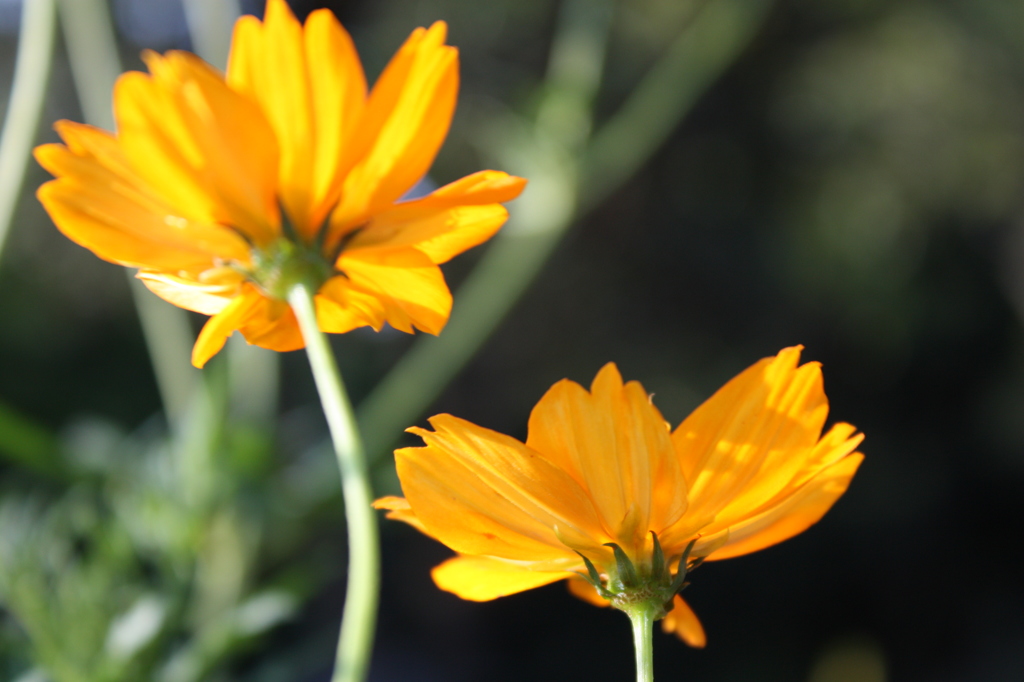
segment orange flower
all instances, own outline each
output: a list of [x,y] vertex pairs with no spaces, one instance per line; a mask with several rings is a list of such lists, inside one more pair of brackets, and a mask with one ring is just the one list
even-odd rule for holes
[[406,498],[390,497],[377,500],[376,507],[390,510],[389,517],[407,522],[460,553],[432,570],[436,585],[468,600],[489,600],[568,578],[574,594],[599,605],[613,604],[634,586],[665,588],[665,627],[692,645],[704,646],[704,633],[694,613],[677,594],[686,570],[703,559],[725,559],[757,551],[796,535],[818,521],[846,489],[864,456],[854,451],[863,438],[849,424],[837,423],[822,437],[828,408],[818,363],[798,365],[801,348],[795,347],[760,361],[736,376],[672,431],[638,382],[623,383],[615,364],[607,364],[596,376],[590,391],[567,379],[555,384],[532,410],[526,443],[445,414],[429,419],[434,430],[408,429],[423,438],[427,446],[396,451],[398,472]]
[[370,93],[351,38],[328,10],[314,11],[302,27],[283,0],[268,0],[265,21],[246,15],[236,23],[226,77],[190,53],[144,54],[150,73],[129,72],[120,78],[113,93],[117,135],[65,120],[55,125],[65,143],[39,146],[35,157],[57,178],[39,188],[38,196],[62,233],[106,260],[141,270],[138,275],[155,294],[181,307],[211,316],[193,348],[193,364],[201,367],[237,328],[253,344],[280,351],[302,348],[304,342],[286,298],[287,288],[301,280],[314,288],[318,323],[323,331],[341,333],[363,325],[379,330],[385,322],[400,330],[439,333],[449,317],[452,300],[438,265],[491,237],[508,217],[500,203],[517,197],[526,181],[497,171],[482,171],[448,185],[419,200],[400,199],[428,170],[445,136],[453,114],[458,87],[457,49],[445,45],[445,23],[414,31],[389,64]]

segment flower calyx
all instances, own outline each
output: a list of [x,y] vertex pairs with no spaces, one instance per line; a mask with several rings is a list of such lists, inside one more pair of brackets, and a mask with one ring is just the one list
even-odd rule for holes
[[605,543],[612,549],[615,560],[615,571],[610,571],[604,580],[591,560],[578,552],[587,569],[587,574],[579,573],[612,606],[629,614],[641,610],[649,614],[654,621],[660,619],[673,609],[673,597],[688,585],[687,574],[705,561],[703,556],[691,560],[690,555],[697,540],[691,540],[679,558],[674,576],[655,532],[651,531],[653,549],[650,566],[641,564],[639,569],[617,543]]
[[279,300],[286,300],[291,289],[300,284],[315,292],[329,279],[338,273],[317,247],[282,237],[265,247],[253,250],[253,269],[245,274],[270,297]]

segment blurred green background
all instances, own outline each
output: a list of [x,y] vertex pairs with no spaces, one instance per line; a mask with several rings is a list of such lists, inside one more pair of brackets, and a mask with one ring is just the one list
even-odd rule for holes
[[[646,387],[673,426],[734,373],[789,344],[805,344],[805,359],[822,361],[832,415],[865,431],[867,459],[847,493],[817,527],[775,548],[700,569],[685,595],[704,623],[710,644],[700,652],[659,634],[654,650],[659,679],[785,682],[1017,681],[1024,678],[1024,25],[1021,0],[737,0],[731,4],[748,28],[705,38],[710,46],[736,44],[690,106],[671,104],[709,52],[697,50],[645,100],[640,114],[675,106],[683,115],[652,143],[650,126],[627,129],[597,162],[583,152],[576,216],[532,285],[469,363],[414,422],[445,411],[522,439],[530,408],[551,384],[565,376],[586,384],[609,359]],[[125,274],[60,236],[31,194],[49,176],[32,163],[0,268],[0,680],[46,681],[328,680],[343,590],[345,545],[338,484],[305,355],[284,354],[274,418],[255,419],[230,398],[238,380],[225,353],[205,371],[207,391],[183,427],[168,429]],[[551,78],[552,44],[601,8],[577,1],[575,15],[546,0],[358,0],[319,3],[294,1],[297,15],[328,5],[351,31],[372,79],[412,28],[445,18],[463,59],[460,109],[429,180],[440,185],[480,168],[497,167],[531,177],[517,231],[556,218],[566,207],[542,196],[549,181],[537,154],[518,143],[587,75],[588,64]],[[486,604],[466,603],[433,587],[428,570],[451,553],[402,524],[383,523],[385,577],[372,680],[629,680],[633,664],[626,618],[579,602],[559,584]],[[615,117],[691,27],[723,0],[615,0],[600,82],[592,101],[593,125],[566,115],[547,130],[570,156]],[[191,48],[185,13],[177,0],[116,0],[111,6],[126,67],[141,68],[140,49]],[[355,402],[361,402],[415,340],[386,328],[332,339]],[[52,121],[83,118],[63,42],[59,39],[38,141],[53,141]],[[0,93],[9,91],[17,45],[18,2],[0,1]],[[459,287],[489,247],[481,247],[445,267],[459,313]],[[387,456],[377,467],[378,493],[397,492]],[[590,92],[582,85],[576,107],[591,108]],[[386,450],[393,432],[367,438]],[[260,2],[241,7],[262,16]]]

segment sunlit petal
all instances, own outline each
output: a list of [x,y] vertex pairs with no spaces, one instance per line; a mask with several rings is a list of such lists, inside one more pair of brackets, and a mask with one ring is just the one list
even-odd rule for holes
[[165,300],[181,308],[208,315],[214,315],[222,311],[236,294],[239,286],[227,286],[223,284],[203,285],[190,280],[156,272],[141,271],[137,276],[148,289]]
[[564,579],[571,574],[566,573],[533,571],[505,561],[483,556],[459,556],[448,560],[433,569],[431,575],[438,587],[469,601],[488,601],[545,585]]
[[660,530],[677,519],[686,510],[686,488],[672,445],[667,424],[637,382],[624,385],[616,367],[610,363],[599,372],[589,393],[575,382],[563,380],[548,391],[531,413],[527,445],[575,478],[593,497],[608,532],[620,542],[643,546],[650,529]]
[[695,613],[679,595],[675,595],[673,599],[673,610],[668,613],[662,622],[663,630],[667,633],[674,633],[683,641],[691,647],[702,648],[706,647],[706,637],[703,627]]
[[258,243],[270,242],[279,232],[276,195],[278,151],[275,135],[256,104],[228,88],[218,73],[195,56],[182,52],[171,52],[163,57],[150,52],[144,55],[152,75],[130,72],[118,79],[114,95],[119,142],[135,173],[163,198],[190,219],[232,225]]
[[239,329],[247,341],[251,344],[277,351],[288,351],[302,349],[305,344],[295,315],[288,303],[284,301],[262,297],[258,309]]
[[394,203],[428,171],[447,132],[454,110],[459,83],[457,50],[444,44],[448,27],[443,22],[437,22],[429,30],[417,29],[392,59],[372,90],[360,123],[353,133],[351,153],[359,158],[345,180],[340,203],[331,216],[331,244],[348,231],[364,223],[368,217]]
[[426,447],[396,450],[396,460],[403,491],[416,514],[431,534],[462,554],[482,554],[511,559],[546,560],[568,557],[577,560],[572,550],[563,543],[577,539],[587,545],[601,545],[600,526],[589,497],[569,476],[547,462],[519,441],[447,415],[438,415],[429,420],[435,431],[416,428],[410,430],[425,439]]
[[828,406],[822,386],[820,367],[816,362],[797,367],[801,348],[785,349],[776,357],[763,360],[734,378],[690,415],[672,434],[690,485],[690,503],[692,512],[714,516],[728,505],[732,510],[753,509],[772,497],[808,465],[828,412]]
[[385,321],[400,331],[412,332],[414,328],[434,334],[440,333],[451,311],[452,297],[439,268],[423,254],[413,249],[392,251],[354,250],[343,253],[337,265],[347,276],[350,290],[374,297],[382,307]]
[[275,132],[280,148],[278,180],[282,201],[295,228],[308,239],[318,229],[340,194],[346,141],[359,119],[366,96],[365,78],[351,38],[329,10],[318,10],[310,14],[305,26],[301,26],[283,0],[269,0],[263,23],[251,16],[243,17],[236,25],[227,79],[230,86],[257,101]]
[[407,500],[405,498],[394,496],[389,496],[380,498],[373,503],[373,508],[387,510],[386,518],[401,521],[415,528],[424,534],[429,535],[429,533],[423,524],[419,521]]
[[507,221],[508,211],[498,203],[515,198],[525,185],[525,180],[494,171],[482,171],[450,184],[421,199],[402,203],[377,215],[351,242],[351,248],[391,248],[412,246],[427,255],[432,262],[440,264],[490,238]]
[[248,246],[239,235],[219,225],[199,222],[182,216],[146,185],[136,178],[112,135],[99,129],[62,120],[55,126],[67,145],[49,144],[36,148],[36,157],[44,167],[59,178],[40,187],[39,197],[61,230],[74,241],[92,250],[101,257],[128,266],[166,269],[174,271],[206,266],[214,255],[244,261],[248,259]]
[[863,459],[863,455],[855,453],[831,465],[773,507],[753,517],[729,527],[729,540],[724,547],[711,555],[710,560],[724,559],[744,555],[774,545],[802,532],[820,520],[846,490],[852,478]]
[[237,296],[223,309],[207,321],[200,333],[195,343],[192,354],[192,364],[201,369],[211,357],[219,352],[233,332],[243,326],[261,305],[263,298],[253,286],[245,286],[242,294]]
[[322,286],[315,299],[316,310],[319,327],[326,333],[344,333],[363,326],[369,326],[378,331],[382,328],[387,317],[387,310],[381,298],[373,293],[352,287],[347,276],[338,276],[332,278]]

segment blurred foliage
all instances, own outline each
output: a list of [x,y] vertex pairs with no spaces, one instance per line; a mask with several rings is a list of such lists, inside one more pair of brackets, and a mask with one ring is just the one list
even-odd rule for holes
[[[666,638],[655,643],[659,674],[710,680],[1015,680],[1024,675],[1023,623],[1024,525],[1024,342],[1024,5],[1017,0],[777,0],[753,43],[638,173],[577,221],[535,284],[482,351],[431,407],[522,437],[528,409],[548,386],[565,375],[584,382],[608,359],[645,385],[673,424],[740,368],[793,342],[807,343],[809,358],[823,361],[833,415],[865,430],[867,461],[847,495],[816,529],[775,549],[700,570],[688,595],[710,634],[707,651],[693,652]],[[304,357],[284,356],[280,416],[275,423],[248,420],[228,400],[227,362],[207,373],[207,389],[182,427],[168,433],[123,274],[57,235],[29,193],[46,175],[33,165],[0,268],[0,601],[0,678],[32,681],[321,680],[331,661],[344,561],[337,479]],[[578,603],[556,586],[484,605],[462,602],[433,588],[428,571],[446,552],[406,529],[386,525],[384,602],[373,679],[625,679],[632,670],[625,618]],[[495,140],[515,148],[509,121],[531,121],[544,102],[542,87],[559,5],[552,0],[295,1],[296,12],[328,4],[351,30],[372,78],[412,27],[444,17],[462,54],[463,91],[453,131],[431,175],[439,184],[487,165]],[[617,0],[593,120],[595,132],[612,117],[709,0]],[[140,48],[188,47],[184,14],[176,0],[116,0],[124,63],[138,69]],[[368,394],[413,341],[388,330],[335,338],[340,364],[357,399]],[[82,119],[66,60],[57,55],[45,117]],[[11,83],[15,37],[0,35],[0,89]],[[472,255],[445,267],[455,293],[477,261]],[[971,549],[962,562],[949,558],[962,537]]]
[[[5,486],[0,511],[0,598],[22,631],[4,630],[5,648],[26,655],[55,682],[139,680],[174,682],[219,678],[232,657],[251,648],[256,637],[293,616],[298,606],[330,576],[317,561],[292,562],[313,533],[318,506],[337,492],[329,486],[320,493],[305,480],[300,493],[294,489],[294,481],[323,476],[324,455],[302,459],[283,472],[274,460],[268,425],[242,424],[226,419],[223,391],[213,387],[197,402],[182,432],[169,439],[152,419],[130,434],[101,419],[79,419],[67,427],[55,443],[22,418],[9,414],[0,426],[1,449],[19,463],[35,453],[47,467],[32,466],[48,480]],[[274,541],[264,541],[263,533],[273,533]],[[335,475],[328,465],[327,482]]]

